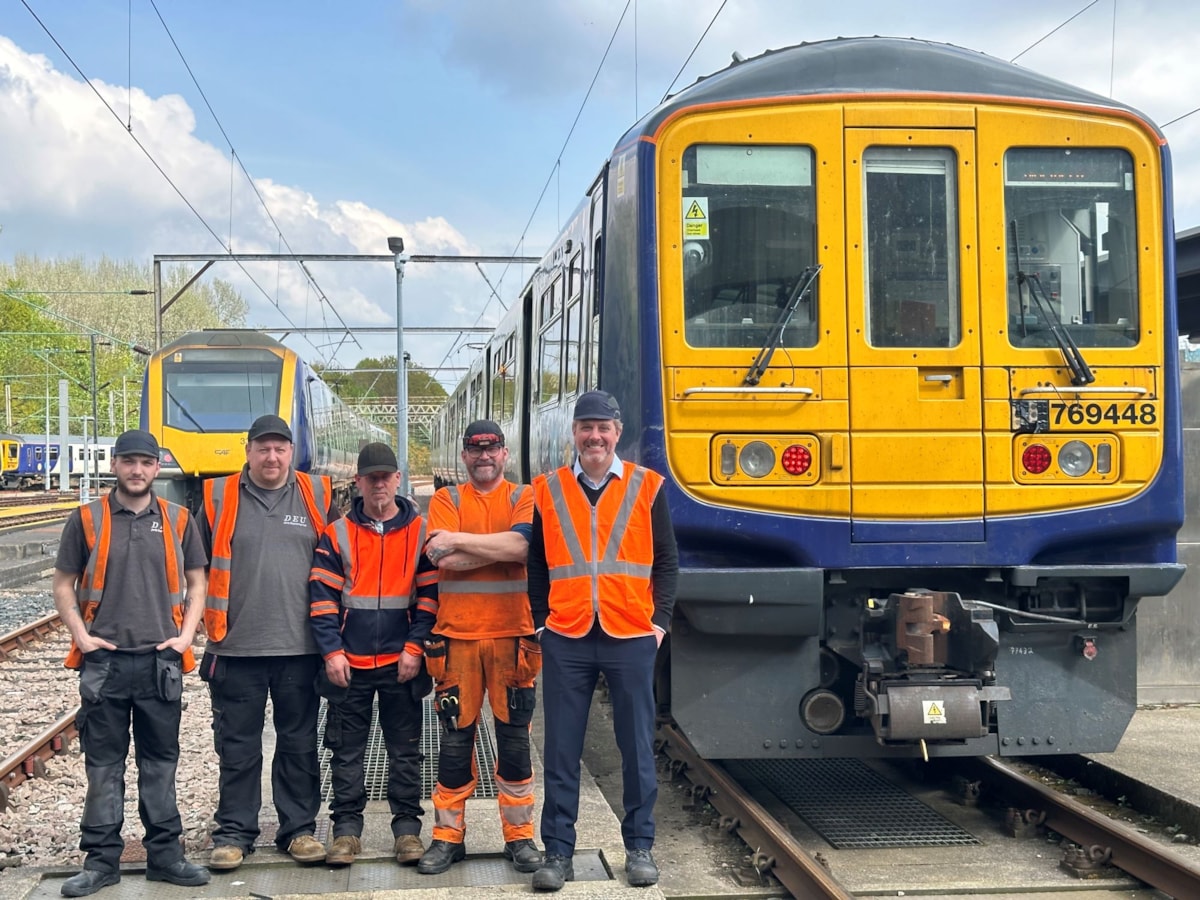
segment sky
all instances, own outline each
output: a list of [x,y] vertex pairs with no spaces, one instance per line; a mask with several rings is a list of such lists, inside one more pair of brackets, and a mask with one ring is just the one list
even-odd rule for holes
[[[1131,104],[1164,128],[1174,161],[1176,229],[1200,226],[1200,113],[1166,124],[1200,106],[1200,6],[1186,0],[927,0],[919,5],[873,0],[831,5],[789,0],[353,0],[337,4],[312,0],[0,0],[0,258],[106,256],[149,264],[155,254],[267,252],[387,254],[387,236],[402,235],[410,254],[540,256],[581,198],[621,135],[665,96],[742,57],[805,41],[874,34],[939,40],[983,52]],[[309,263],[318,290],[295,264],[223,262],[208,271],[237,285],[250,304],[249,324],[262,328],[333,325],[395,326],[396,273],[389,263]],[[410,264],[405,268],[403,318],[406,327],[494,326],[532,271],[528,265],[472,264]],[[395,354],[395,336],[327,333],[287,339],[307,359],[351,366],[364,356]],[[411,359],[451,384],[481,335],[407,334]]]

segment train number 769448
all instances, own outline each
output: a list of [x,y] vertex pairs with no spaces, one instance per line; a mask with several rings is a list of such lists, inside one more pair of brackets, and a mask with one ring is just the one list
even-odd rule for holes
[[1128,426],[1151,426],[1157,423],[1157,404],[1146,402],[1105,403],[1094,402],[1090,403],[1050,403],[1051,427],[1091,425],[1107,424],[1115,427]]

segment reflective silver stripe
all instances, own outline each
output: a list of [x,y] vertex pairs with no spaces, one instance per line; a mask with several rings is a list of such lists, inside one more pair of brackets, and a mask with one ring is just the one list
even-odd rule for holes
[[510,497],[510,501],[513,508],[517,506],[525,492],[530,486],[522,484],[516,486]]
[[456,485],[447,485],[447,490],[453,504],[457,510],[460,506],[460,496]]
[[410,607],[410,596],[369,596],[365,597],[343,594],[342,604],[345,609],[406,609]]
[[336,520],[333,525],[343,566],[343,576],[348,586],[352,578],[352,569],[353,561],[350,551],[350,540],[347,519],[343,517]]
[[[107,500],[102,498],[88,504],[94,537],[94,544],[89,549],[89,557],[78,583],[77,598],[79,603],[100,602],[103,591],[90,587],[84,588],[84,584],[93,585],[98,557],[98,548],[100,544],[103,527],[104,504]],[[88,630],[90,634],[90,624]]]
[[644,478],[644,470],[636,467],[629,479],[621,505],[614,520],[608,545],[605,554],[605,562],[615,562],[628,525],[632,515],[633,508],[638,498]]
[[651,565],[621,561],[605,562],[598,565],[584,564],[556,567],[550,571],[550,582],[594,575],[612,575],[648,578],[653,570]]
[[[563,486],[556,471],[546,476],[546,485],[549,492],[556,515],[559,520],[560,531],[567,546],[568,552],[572,560],[581,561],[586,559],[566,502]],[[550,569],[553,579],[554,568]]]
[[229,608],[229,602],[228,598],[219,598],[210,594],[206,599],[206,608],[208,609],[227,612]]
[[231,571],[231,560],[224,558],[215,558],[211,561],[210,568],[226,571]]
[[[172,546],[176,560],[176,570],[178,577],[178,590],[171,595],[173,607],[182,608],[186,597],[186,591],[185,562],[181,537],[175,529],[175,522],[179,516],[181,508],[178,504],[160,499],[160,510],[164,518],[163,529],[170,529],[172,536]],[[186,530],[186,515],[185,517],[185,534]]]
[[[329,504],[329,498],[325,489],[324,479],[319,476],[307,476],[313,492],[314,501],[318,514],[317,524],[313,525],[319,536],[327,524]],[[298,478],[304,473],[297,473]]]
[[226,483],[231,476],[224,476],[212,480],[212,488],[213,510],[214,518],[210,525],[211,538],[214,540],[221,518]]
[[517,581],[473,581],[455,580],[449,581],[441,580],[439,584],[439,595],[452,594],[472,594],[476,593],[487,594],[525,593],[527,584],[525,580]]

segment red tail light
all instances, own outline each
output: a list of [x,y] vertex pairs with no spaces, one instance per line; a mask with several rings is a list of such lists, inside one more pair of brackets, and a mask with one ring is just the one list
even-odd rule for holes
[[1052,460],[1052,455],[1046,447],[1040,444],[1032,444],[1022,452],[1022,464],[1027,471],[1032,474],[1041,474],[1049,468]]
[[793,444],[783,451],[781,462],[785,471],[793,475],[801,475],[807,472],[811,465],[812,459],[810,451],[803,446]]

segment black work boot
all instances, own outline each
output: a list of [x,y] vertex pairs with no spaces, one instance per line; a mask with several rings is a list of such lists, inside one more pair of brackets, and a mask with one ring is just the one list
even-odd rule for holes
[[145,876],[147,881],[164,882],[180,886],[199,886],[209,883],[211,875],[207,868],[190,862],[185,859],[180,859],[165,867],[157,867],[147,866]]
[[61,894],[65,897],[79,897],[88,896],[106,886],[120,883],[121,875],[119,871],[107,872],[86,868],[77,874],[65,880],[61,886]]
[[525,873],[535,872],[541,867],[543,858],[541,853],[530,838],[506,842],[503,852],[504,857],[512,861],[514,869],[518,872]]
[[659,878],[659,870],[649,849],[626,849],[625,871],[630,885],[636,887],[650,886],[656,884]]
[[533,889],[541,891],[557,891],[561,889],[566,881],[574,881],[573,863],[571,858],[553,854],[547,854],[541,866],[534,874],[532,881]]
[[430,875],[443,873],[449,869],[453,863],[463,860],[466,855],[464,844],[434,839],[421,857],[417,865],[417,873]]

